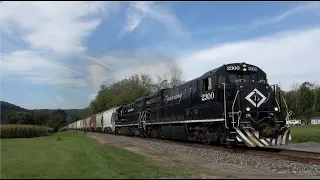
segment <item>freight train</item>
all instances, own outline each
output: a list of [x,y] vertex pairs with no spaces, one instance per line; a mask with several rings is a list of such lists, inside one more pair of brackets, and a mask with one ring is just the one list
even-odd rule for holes
[[236,146],[263,147],[278,145],[286,145],[290,139],[290,130],[288,122],[289,116],[293,113],[288,111],[285,100],[281,94],[277,89],[277,85],[269,85],[267,79],[266,73],[258,67],[247,63],[232,63],[223,65],[206,73],[199,77],[172,88],[163,89],[144,97],[139,98],[130,104],[123,105],[111,108],[103,112],[75,122],[68,125],[64,128],[69,129],[125,135],[169,139],[199,141],[205,144],[221,144],[230,147]]

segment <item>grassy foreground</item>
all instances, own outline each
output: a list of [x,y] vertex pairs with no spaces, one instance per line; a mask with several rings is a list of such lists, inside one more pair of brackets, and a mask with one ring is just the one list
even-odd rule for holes
[[289,128],[292,130],[290,130],[292,138],[291,143],[295,143],[310,142],[320,142],[320,125],[304,125],[302,126],[294,126]]
[[51,136],[23,139],[1,139],[1,178],[149,178],[172,177],[188,177],[191,172],[185,169],[174,167],[165,167],[148,162],[144,156],[130,152],[126,150],[120,149],[99,144],[88,138],[85,134],[72,132],[60,132]]

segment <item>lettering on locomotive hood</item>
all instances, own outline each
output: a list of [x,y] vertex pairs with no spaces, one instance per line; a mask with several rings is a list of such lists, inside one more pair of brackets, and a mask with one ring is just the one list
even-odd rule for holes
[[257,107],[257,108],[261,106],[262,102],[263,104],[267,98],[259,91],[256,88],[246,96],[245,99],[249,101],[253,106]]
[[181,92],[180,94],[179,94],[172,96],[166,98],[166,100],[167,102],[172,100],[179,99],[180,98],[181,100],[182,94]]

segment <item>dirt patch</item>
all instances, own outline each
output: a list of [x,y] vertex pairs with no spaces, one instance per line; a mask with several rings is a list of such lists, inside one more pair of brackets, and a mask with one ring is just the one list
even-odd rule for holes
[[222,163],[215,163],[198,157],[193,155],[185,154],[180,154],[171,152],[163,151],[152,148],[139,147],[135,146],[119,144],[109,141],[107,135],[103,134],[88,133],[87,135],[99,143],[109,145],[116,147],[125,149],[129,151],[143,155],[147,157],[152,162],[167,166],[179,166],[191,169],[199,173],[188,178],[207,178],[211,179],[224,178],[247,178],[257,179],[266,178],[270,179],[287,178],[292,178],[296,179],[305,178],[310,178],[308,177],[304,177],[288,174],[271,173],[260,169],[256,169],[252,167],[245,165],[232,164]]

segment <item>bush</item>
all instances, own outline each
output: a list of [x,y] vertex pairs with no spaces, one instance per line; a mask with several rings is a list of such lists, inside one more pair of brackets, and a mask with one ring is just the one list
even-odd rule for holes
[[66,128],[63,128],[59,129],[59,132],[66,131],[68,129]]
[[8,124],[6,125],[0,125],[1,136],[2,140],[4,138],[29,138],[34,137],[45,136],[50,134],[54,132],[52,128],[44,127],[45,126],[27,125],[20,125]]

